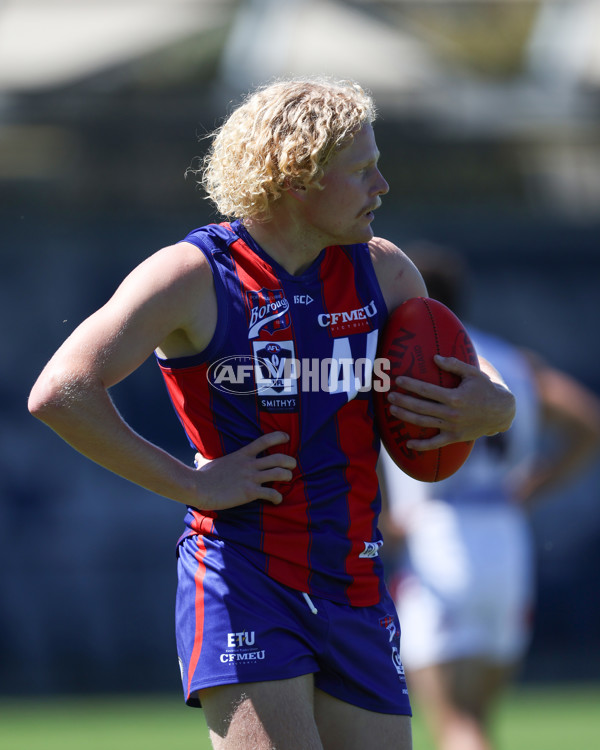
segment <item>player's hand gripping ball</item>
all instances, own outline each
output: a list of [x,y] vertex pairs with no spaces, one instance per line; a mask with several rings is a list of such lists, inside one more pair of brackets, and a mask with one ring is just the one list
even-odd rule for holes
[[[461,381],[458,376],[440,369],[432,358],[437,354],[446,357],[454,357],[472,365],[479,366],[475,349],[463,325],[453,312],[439,301],[424,297],[409,299],[393,311],[386,324],[379,346],[378,356],[389,360],[392,389],[397,376],[403,375],[445,387],[457,387]],[[411,439],[427,439],[438,433],[436,429],[417,426],[396,418],[391,413],[386,391],[374,391],[376,421],[383,444],[394,461],[405,473],[418,480],[429,482],[436,482],[451,476],[462,466],[471,452],[473,441],[456,443],[428,451],[416,451],[407,447],[406,442]]]

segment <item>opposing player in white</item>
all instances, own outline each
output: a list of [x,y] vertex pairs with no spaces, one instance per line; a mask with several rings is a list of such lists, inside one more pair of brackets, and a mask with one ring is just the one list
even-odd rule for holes
[[[600,437],[599,403],[593,395],[569,377],[497,338],[468,328],[478,354],[495,363],[517,400],[517,413],[511,428],[503,434],[477,440],[469,458],[454,476],[437,483],[420,483],[403,474],[384,451],[379,464],[387,503],[386,542],[395,536],[403,538],[396,563],[396,585],[392,584],[402,629],[402,658],[417,711],[422,711],[440,750],[488,750],[492,747],[487,724],[493,702],[515,671],[528,646],[531,632],[534,588],[533,554],[526,507],[540,492],[568,476],[596,451]],[[544,456],[540,428],[550,420],[559,420],[563,444],[550,462],[539,460]],[[420,267],[432,297],[436,289],[424,265]]]

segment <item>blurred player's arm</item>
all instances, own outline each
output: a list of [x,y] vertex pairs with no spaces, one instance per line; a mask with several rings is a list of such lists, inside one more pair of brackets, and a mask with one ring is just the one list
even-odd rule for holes
[[[396,472],[402,474],[401,470],[395,466],[387,451],[382,445],[377,469],[378,478],[381,492],[382,504],[379,520],[379,528],[384,538],[388,551],[395,552],[404,545],[407,534],[407,530],[402,512],[397,512],[401,499],[391,493],[397,491],[390,481],[390,477]],[[391,506],[393,501],[395,505]]]
[[542,424],[546,430],[551,430],[555,438],[550,455],[545,456],[522,486],[520,495],[524,503],[529,504],[542,494],[554,489],[575,476],[577,472],[587,467],[600,449],[600,400],[592,391],[568,374],[550,366],[537,355],[526,352],[535,377],[540,405]]

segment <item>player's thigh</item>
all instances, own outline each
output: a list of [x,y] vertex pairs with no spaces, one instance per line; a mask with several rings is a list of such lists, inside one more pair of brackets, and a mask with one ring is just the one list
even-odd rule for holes
[[496,665],[483,658],[471,657],[426,666],[420,669],[409,671],[407,677],[410,690],[419,708],[436,723],[457,712],[467,714],[480,721],[484,720],[493,701],[508,681],[513,670],[510,666]]
[[515,666],[509,663],[505,664],[496,663],[484,658],[470,658],[456,661],[443,666],[445,683],[451,686],[453,700],[456,706],[462,710],[483,721],[486,717],[492,705],[502,690],[506,687],[515,671]]
[[340,700],[320,690],[315,689],[314,704],[315,717],[324,750],[394,750],[412,750],[411,716],[405,715],[384,714],[363,709]]
[[323,750],[314,717],[313,704],[314,691],[312,674],[289,679],[252,683],[225,685],[200,690],[200,697],[214,750],[270,750],[275,747],[279,750]]

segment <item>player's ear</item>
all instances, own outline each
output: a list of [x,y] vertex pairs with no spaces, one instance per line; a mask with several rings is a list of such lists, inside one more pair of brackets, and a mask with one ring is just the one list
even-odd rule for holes
[[291,197],[300,202],[304,202],[306,198],[307,192],[305,187],[301,187],[299,188],[295,188],[288,191]]
[[305,200],[307,193],[307,187],[303,184],[296,181],[290,178],[286,178],[284,186],[286,193],[296,200],[303,201]]

